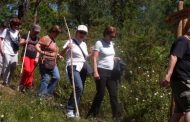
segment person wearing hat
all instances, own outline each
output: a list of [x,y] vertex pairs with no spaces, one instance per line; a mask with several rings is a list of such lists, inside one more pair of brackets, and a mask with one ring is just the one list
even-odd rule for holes
[[55,89],[57,84],[60,79],[60,74],[57,66],[56,61],[58,54],[58,48],[56,43],[56,39],[59,34],[61,31],[60,27],[58,25],[54,25],[49,31],[49,34],[45,36],[42,37],[39,41],[36,46],[37,51],[40,53],[39,63],[39,67],[41,76],[41,80],[39,89],[38,94],[39,97],[53,97]]
[[[11,81],[11,77],[13,73],[16,68],[18,60],[19,40],[20,42],[19,33],[19,27],[21,24],[21,20],[15,17],[10,20],[10,26],[9,28],[5,28],[3,32],[0,35],[0,40],[1,46],[0,51],[3,56],[3,85],[9,85],[10,81]],[[3,40],[5,41],[2,41]]]
[[[63,47],[63,50],[61,54],[64,55],[66,52],[66,64],[67,74],[72,85],[72,81],[71,74],[72,76],[71,65],[71,47],[72,49],[72,54],[73,66],[74,72],[73,70],[74,76],[74,80],[76,92],[76,97],[78,105],[80,103],[80,99],[83,93],[85,80],[86,80],[87,72],[88,71],[84,70],[84,64],[86,61],[88,56],[87,46],[85,42],[84,42],[87,37],[88,30],[86,26],[84,25],[79,25],[76,31],[75,37],[71,40],[68,40]],[[75,107],[75,103],[73,93],[72,93],[68,101],[67,108],[67,114],[66,114],[68,118],[72,118],[76,117],[75,112],[76,108]]]
[[172,95],[174,99],[175,102],[174,107],[174,112],[170,119],[171,122],[179,122],[184,115],[185,120],[183,121],[188,122],[190,122],[190,21],[188,21],[184,30],[185,34],[177,39],[171,46],[170,55],[168,66],[164,80],[163,80],[159,82],[161,86],[167,88],[171,87],[172,91]]
[[[27,38],[28,35],[25,35],[21,38],[20,45],[24,46],[24,48],[22,56],[24,62],[22,63],[24,63],[23,67],[23,71],[20,82],[19,87],[19,91],[24,92],[24,90],[31,89],[33,85],[33,82],[34,70],[36,66],[36,64],[38,60],[38,56],[39,56],[37,51],[35,47],[36,43],[37,44],[39,40],[38,34],[40,33],[41,29],[41,27],[37,24],[33,24],[31,28],[31,32],[30,33],[28,41]],[[25,55],[23,55],[24,53],[25,47],[26,49],[27,47],[26,52]],[[27,46],[26,48],[26,44]]]

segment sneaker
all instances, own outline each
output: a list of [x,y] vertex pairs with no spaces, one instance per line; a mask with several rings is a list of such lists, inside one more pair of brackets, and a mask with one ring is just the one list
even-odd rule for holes
[[6,87],[9,87],[9,84],[5,82],[3,82],[2,85]]
[[69,118],[75,118],[75,115],[73,110],[68,110],[66,115],[68,119]]

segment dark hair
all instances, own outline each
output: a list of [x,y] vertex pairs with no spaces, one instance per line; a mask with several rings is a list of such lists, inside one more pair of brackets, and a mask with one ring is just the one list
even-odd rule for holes
[[111,26],[107,26],[104,31],[103,34],[104,38],[106,35],[109,35],[113,33],[117,33],[115,32],[117,31],[115,27]]
[[21,20],[17,17],[13,17],[10,21],[10,24],[19,24],[20,25],[21,24]]
[[60,33],[61,31],[60,27],[57,25],[55,25],[51,27],[49,31],[49,33],[54,32]]

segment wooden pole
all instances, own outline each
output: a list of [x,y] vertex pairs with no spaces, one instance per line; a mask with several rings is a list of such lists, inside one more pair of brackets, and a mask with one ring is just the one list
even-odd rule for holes
[[[177,37],[179,37],[183,35],[183,20],[180,20],[177,28]],[[185,9],[184,8],[184,1],[182,0],[180,0],[178,4],[178,11]]]
[[25,49],[24,52],[22,63],[21,72],[20,70],[20,75],[23,73],[24,61],[26,53],[27,48],[30,35],[30,31],[29,31],[27,36]]
[[[79,119],[80,117],[79,111],[78,104],[76,97],[76,92],[74,78],[74,74],[73,70],[74,72],[73,65],[73,57],[72,48],[70,49],[71,51],[71,58],[70,56],[71,60],[71,75],[72,79],[71,77],[72,81],[73,89],[73,94],[75,103],[76,111],[76,118]],[[71,44],[72,42],[71,36],[67,23],[66,19],[64,16],[64,20],[66,28],[68,32],[69,40]]]

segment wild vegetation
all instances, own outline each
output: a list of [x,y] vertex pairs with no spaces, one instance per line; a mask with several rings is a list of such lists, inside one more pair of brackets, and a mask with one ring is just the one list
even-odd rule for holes
[[[165,17],[170,13],[176,10],[176,0],[97,0],[43,0],[19,0],[22,2],[18,2],[15,0],[0,0],[0,21],[9,20],[10,17],[18,14],[22,17],[23,23],[21,27],[22,33],[27,33],[30,24],[34,22],[34,20],[42,26],[42,31],[40,35],[46,34],[47,30],[51,25],[56,24],[60,25],[64,31],[57,40],[58,44],[61,50],[65,40],[68,38],[64,24],[63,17],[65,16],[67,20],[73,36],[74,35],[74,31],[78,24],[86,24],[89,28],[89,33],[87,43],[89,47],[93,46],[95,41],[101,38],[103,29],[107,25],[112,25],[117,27],[118,31],[117,37],[115,41],[115,46],[117,50],[117,55],[124,59],[127,64],[125,75],[122,79],[119,90],[119,94],[120,104],[123,111],[123,122],[167,122],[169,113],[170,101],[171,94],[170,89],[166,90],[160,88],[158,81],[162,79],[166,69],[170,46],[175,39],[175,25],[167,25],[164,21]],[[71,91],[71,87],[65,75],[65,61],[59,61],[59,68],[61,72],[61,80],[59,83],[56,91],[57,95],[54,100],[44,100],[37,97],[33,92],[24,94],[18,93],[9,89],[0,87],[0,120],[7,122],[24,122],[28,121],[35,122],[54,122],[73,121],[66,119],[64,112],[64,108],[66,104],[68,96]],[[87,122],[92,120],[85,120],[84,118],[92,102],[95,91],[95,85],[92,78],[88,78],[85,88],[85,92],[80,106],[81,118],[82,116],[81,122]],[[108,95],[106,95],[99,117],[107,121],[111,121],[111,112]],[[35,89],[38,86],[40,77],[37,67],[35,75]],[[19,72],[20,68],[18,68],[12,83],[16,85],[19,78]],[[188,0],[186,0],[184,4],[189,5]],[[24,12],[20,8],[18,12],[18,8],[24,7]]]

